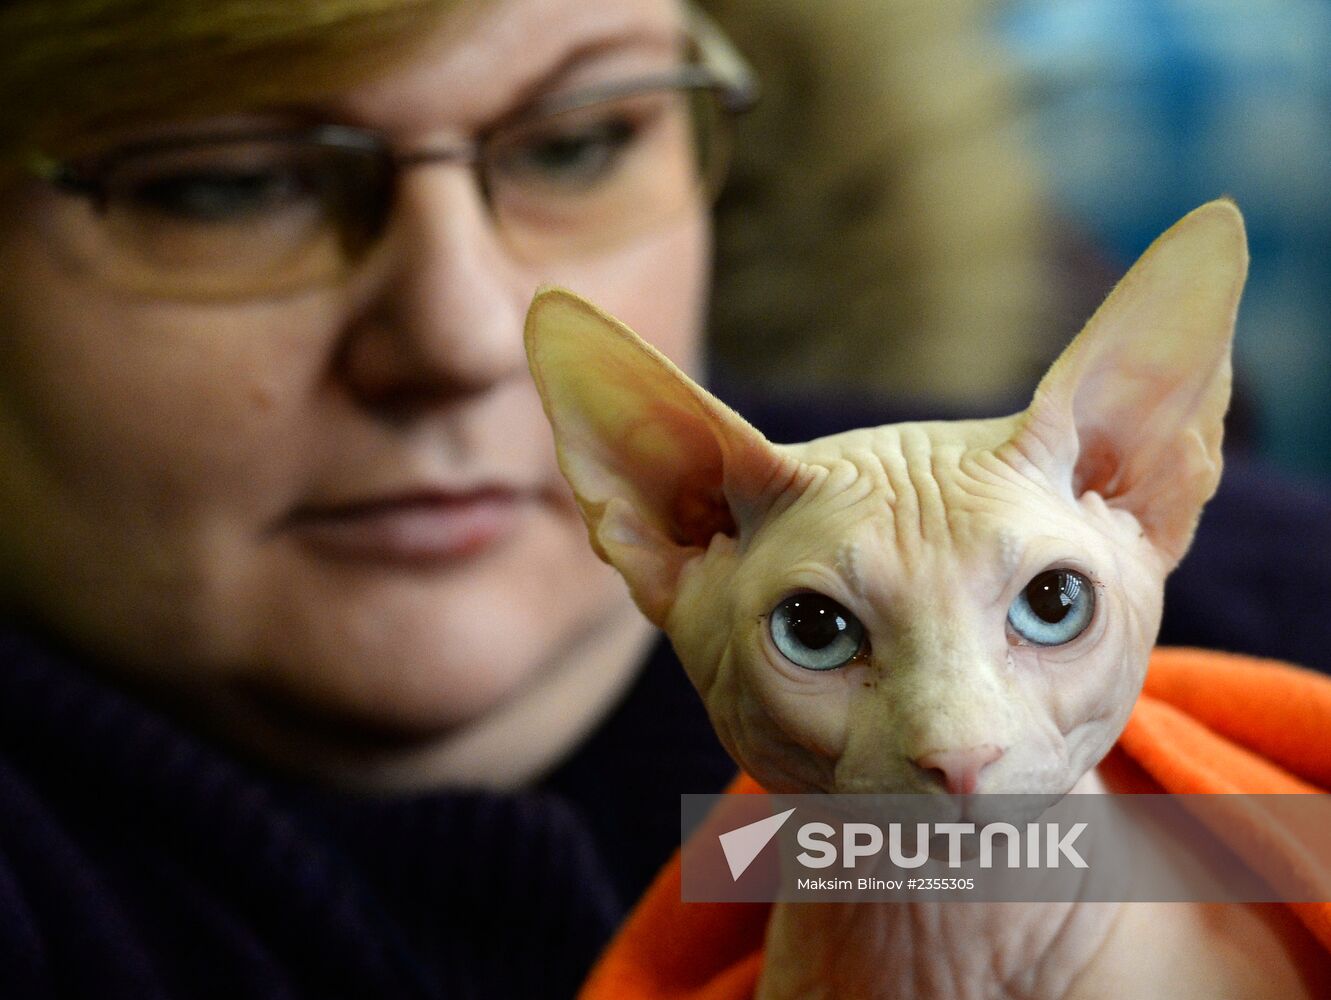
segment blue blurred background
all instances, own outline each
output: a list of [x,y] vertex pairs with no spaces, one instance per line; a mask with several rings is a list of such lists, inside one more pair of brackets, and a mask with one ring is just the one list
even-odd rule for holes
[[1018,67],[1020,128],[1042,163],[1058,212],[1074,222],[1105,256],[1110,271],[1121,271],[1169,224],[1203,201],[1225,194],[1236,199],[1247,218],[1253,262],[1236,344],[1236,379],[1252,399],[1260,451],[1290,471],[1331,482],[1331,2],[1317,0],[999,0],[995,30]]

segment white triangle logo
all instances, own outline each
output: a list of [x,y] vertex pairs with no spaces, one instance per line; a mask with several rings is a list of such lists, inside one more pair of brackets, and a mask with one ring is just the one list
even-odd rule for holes
[[737,881],[757,856],[776,834],[796,809],[792,808],[784,812],[752,823],[720,835],[719,839],[732,875],[732,880]]

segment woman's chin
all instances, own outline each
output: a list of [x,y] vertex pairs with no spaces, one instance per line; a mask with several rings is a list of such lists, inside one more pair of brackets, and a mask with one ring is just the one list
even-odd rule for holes
[[366,661],[354,656],[330,662],[299,656],[266,672],[238,677],[203,695],[210,726],[224,740],[277,769],[358,790],[399,791],[447,785],[517,787],[533,779],[586,733],[630,680],[652,632],[631,607],[598,619],[552,639],[547,631],[521,627],[481,643],[474,635],[438,629],[438,648],[449,648],[450,656],[430,656],[428,647],[386,643],[375,647],[375,670],[361,670]]

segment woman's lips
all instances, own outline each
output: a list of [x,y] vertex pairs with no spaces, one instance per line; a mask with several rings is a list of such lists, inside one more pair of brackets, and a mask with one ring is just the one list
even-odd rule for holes
[[288,528],[300,541],[322,555],[346,561],[408,564],[426,566],[457,561],[481,552],[511,534],[521,513],[523,494],[508,489],[487,489],[458,494],[423,492],[328,506],[311,505],[297,509],[288,521]]

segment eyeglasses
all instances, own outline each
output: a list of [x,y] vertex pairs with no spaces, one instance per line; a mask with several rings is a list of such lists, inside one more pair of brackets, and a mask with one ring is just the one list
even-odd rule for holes
[[66,194],[49,227],[61,257],[102,283],[136,294],[164,298],[218,300],[281,294],[338,281],[362,260],[388,228],[401,169],[432,163],[461,163],[471,166],[497,232],[516,257],[538,264],[604,249],[660,224],[716,192],[728,158],[730,118],[753,104],[757,89],[748,67],[711,22],[691,10],[684,64],[644,76],[541,99],[462,145],[398,151],[376,131],[339,124],[213,133],[142,141],[74,161],[34,157],[33,172]]

